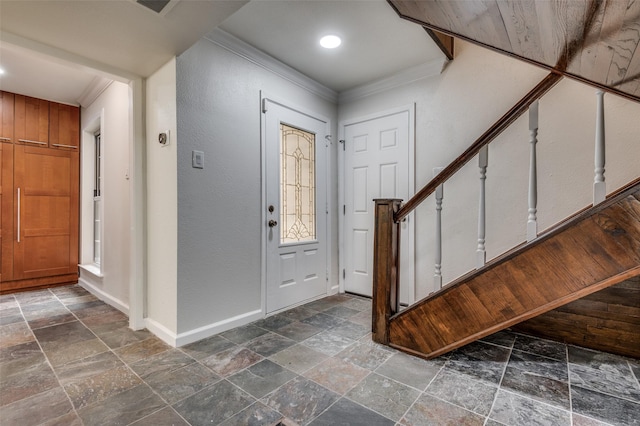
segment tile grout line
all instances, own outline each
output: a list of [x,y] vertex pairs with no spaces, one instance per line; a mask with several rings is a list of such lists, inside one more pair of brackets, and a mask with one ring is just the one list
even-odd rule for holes
[[[346,398],[346,394],[348,391],[343,395],[340,394],[330,389],[314,380],[303,375],[305,373],[309,371],[330,359],[337,359],[336,356],[353,346],[359,342],[359,340],[355,340],[346,347],[342,349],[335,354],[331,355],[321,352],[315,351],[317,352],[327,356],[327,358],[323,360],[319,363],[309,368],[302,373],[297,373],[293,371],[299,377],[306,380],[310,381],[315,384],[339,396],[338,398],[324,410],[316,416],[309,420],[304,424],[309,424],[319,417],[327,411],[343,398]],[[308,338],[296,343],[309,349],[314,351],[316,350],[310,347],[303,344],[304,341],[326,331],[328,331],[332,328],[327,328],[314,335],[308,337]],[[349,391],[356,387],[360,383],[373,372],[370,369],[369,372],[364,378],[359,381],[349,389]],[[265,397],[275,392],[287,384],[285,383],[268,394]],[[355,365],[347,361],[344,361],[350,364]],[[295,379],[295,378],[288,381],[288,383]],[[286,369],[286,366],[282,366],[282,367]],[[353,339],[348,339],[351,340]],[[275,355],[277,354],[272,354]],[[288,370],[291,371],[293,370]],[[385,417],[387,416],[382,416]]]
[[[631,372],[631,377],[636,379],[635,380],[636,384],[638,385],[638,389],[640,389],[640,377],[637,377],[634,372],[630,360],[626,360],[627,364],[628,367]],[[639,368],[640,370],[640,365]],[[639,402],[640,404],[640,401]]]
[[[261,398],[256,400],[258,402],[272,394],[273,394],[286,385],[297,378],[307,380],[319,386],[328,391],[338,395],[338,398],[323,411],[307,421],[305,424],[309,424],[326,412],[343,398],[345,398],[350,401],[350,399],[346,397],[346,394],[369,376],[374,371],[367,369],[370,372],[362,379],[355,384],[343,395],[337,393],[314,380],[303,375],[307,372],[330,359],[337,359],[335,357],[344,351],[359,343],[360,339],[355,340],[350,339],[348,340],[353,340],[348,346],[338,351],[336,354],[330,355],[323,352],[317,352],[328,357],[315,365],[307,369],[300,373],[290,370],[285,366],[283,366],[272,360],[267,357],[263,359],[268,360],[297,375],[296,376],[273,390]],[[324,332],[329,331],[338,326],[337,324],[336,326],[322,329],[317,333],[301,341],[296,341],[296,343],[290,347],[300,345],[313,351],[315,351],[315,349],[303,344],[305,341]],[[277,330],[272,330],[264,328],[265,327],[255,326],[269,332],[270,332],[286,337],[278,333]],[[344,321],[341,324],[349,320],[333,316]],[[303,323],[299,320],[293,320],[292,323],[297,322]],[[329,308],[324,311],[318,311],[318,313],[323,313],[330,308]],[[236,385],[240,389],[247,394],[245,390]],[[283,351],[280,351],[270,355],[272,356]],[[344,361],[352,365],[356,365],[348,361]],[[376,413],[382,415],[374,410],[370,410]],[[278,410],[273,410],[275,411],[282,415]],[[363,405],[351,401],[361,406]],[[247,367],[241,371],[245,370],[250,367]],[[368,408],[363,406],[366,409],[370,409]],[[325,314],[332,316],[331,314]],[[239,373],[239,371],[233,374]],[[282,417],[286,418],[288,417],[284,416]],[[235,385],[232,381],[231,383]]]
[[[103,344],[104,344],[107,349],[107,351],[96,354],[89,355],[74,361],[80,361],[106,352],[110,352],[128,369],[139,379],[146,384],[114,351],[111,347],[104,342],[91,328],[87,326],[81,318],[77,316],[75,312],[68,308],[68,307],[58,296],[54,294],[54,295],[73,316],[81,324]],[[79,414],[79,409],[76,408],[72,401],[71,404],[76,415],[83,425],[86,423],[84,421]],[[89,407],[95,404],[103,402],[106,398],[100,401],[98,401],[81,408]],[[71,399],[66,390],[62,387],[65,393],[70,400],[71,401]],[[103,302],[93,294],[89,293],[99,301]],[[115,396],[125,391],[123,391],[110,396]],[[84,287],[78,286],[82,289]],[[89,301],[84,303],[90,303]],[[113,369],[107,370],[109,371]]]
[[[610,392],[605,391],[596,389],[591,387],[587,384],[583,386],[576,384],[575,387],[593,392],[611,397],[612,398],[618,399],[640,405],[640,400],[636,400],[632,399],[627,396],[623,396],[614,394]],[[598,370],[594,368],[587,366],[581,366],[590,370]],[[568,363],[569,369],[571,364],[580,366],[580,364]],[[633,376],[633,371],[632,374]]]
[[[78,411],[75,407],[71,398],[65,388],[62,384],[60,380],[59,376],[52,364],[49,358],[26,318],[22,309],[22,305],[16,297],[16,301],[19,307],[22,317],[23,315],[24,320],[40,350],[48,365],[57,381],[58,385],[63,392],[69,402],[73,412],[84,426],[84,422],[80,416],[79,417]],[[47,290],[54,298],[60,302],[67,311],[77,319],[74,313],[69,310],[59,297],[48,288]],[[57,325],[57,324],[49,326],[51,327]]]
[[572,389],[571,376],[569,358],[569,349],[568,345],[565,345],[566,370],[567,372],[568,395],[569,399],[569,425],[574,425],[573,412],[573,406]]
[[509,363],[514,349],[516,337],[515,336],[513,341],[508,349],[509,351],[509,355],[505,364],[503,368],[502,374],[495,393],[493,401],[484,422],[485,425],[491,419],[491,415],[493,412],[499,394],[502,389],[502,383]]
[[[133,387],[139,386],[143,383],[147,387],[167,405],[149,414],[146,417],[150,416],[160,411],[165,408],[170,406],[166,400],[160,395],[141,377],[114,351],[119,348],[112,348],[88,326],[85,323],[81,318],[77,316],[75,312],[70,310],[64,302],[55,295],[69,312],[90,332],[107,348],[107,352],[111,352],[133,375],[139,379],[141,383]],[[121,394],[133,388],[131,388],[116,393],[102,400],[98,401],[81,408],[89,407],[99,403],[101,403],[110,398]],[[84,423],[73,403],[71,404],[81,422]],[[93,354],[79,359],[78,361],[95,356],[100,354]],[[108,306],[110,306],[101,300],[94,295],[91,295],[96,298],[96,300],[101,302]],[[139,342],[133,342],[128,345],[121,346],[123,348]],[[136,419],[133,423],[142,419]],[[63,386],[65,393],[69,397],[66,391]],[[112,369],[106,371],[114,370]]]
[[[426,387],[421,391],[418,389],[387,376],[376,372],[377,369],[391,358],[395,352],[387,356],[384,362],[378,365],[373,369],[367,369],[368,371],[367,375],[353,385],[342,395],[327,388],[327,390],[332,392],[338,396],[336,400],[324,410],[305,422],[301,423],[301,425],[305,425],[317,420],[321,416],[337,404],[343,398],[348,401],[380,415],[383,417],[388,419],[388,417],[349,398],[347,394],[355,388],[373,373],[375,373],[393,382],[399,383],[411,389],[417,390],[418,394],[416,398],[409,406],[409,407],[395,424],[398,424],[417,403],[420,398],[424,395],[429,395],[429,396],[455,406],[459,405],[443,400],[435,395],[430,394],[427,390],[437,377],[443,370],[450,361],[448,358],[439,369],[437,373],[430,379]],[[152,413],[150,413],[143,417],[134,421],[130,424],[136,423],[165,409],[168,408],[175,412],[185,423],[189,424],[189,422],[168,403],[167,400],[160,395],[148,384],[146,380],[141,378],[139,374],[134,371],[132,367],[121,358],[115,351],[121,349],[119,348],[113,349],[102,340],[91,328],[87,327],[83,320],[78,317],[75,311],[71,311],[63,301],[58,294],[54,293],[51,289],[47,289],[49,295],[62,304],[66,311],[70,312],[72,317],[85,327],[103,344],[104,344],[107,350],[101,353],[111,352],[122,364],[126,366],[129,371],[143,383],[166,404]],[[536,402],[557,410],[567,411],[550,403],[532,398],[525,394],[521,394],[518,392],[505,389],[502,387],[504,379],[506,375],[506,371],[509,366],[511,359],[515,352],[519,352],[519,350],[515,348],[515,342],[509,347],[508,347],[484,341],[482,342],[494,346],[498,346],[507,349],[509,355],[506,362],[503,367],[502,374],[488,414],[485,418],[483,423],[486,425],[489,421],[493,422],[490,416],[495,408],[499,392],[503,391],[508,394],[515,396],[524,398],[528,400]],[[577,383],[573,384],[570,377],[571,371],[571,363],[569,363],[569,346],[564,344],[564,354],[566,363],[567,379],[567,385],[569,389],[569,420],[572,425],[575,415],[579,414],[573,412],[573,401],[571,393],[572,389],[583,388],[618,399],[628,401],[637,405],[639,401],[632,400],[605,392],[598,391],[588,387],[581,386]],[[347,350],[353,346],[361,343],[365,343],[364,339],[371,336],[369,335],[365,335],[355,341],[345,348],[333,355],[322,354],[328,357],[299,373],[295,371],[290,370],[284,365],[276,363],[286,370],[295,374],[295,377],[277,387],[263,397],[266,398],[273,393],[276,392],[288,383],[289,383],[297,377],[308,380],[326,389],[325,386],[315,381],[304,376],[305,374],[328,360],[335,359],[340,359],[336,357],[343,351]],[[73,404],[69,395],[60,382],[60,380],[48,357],[43,350],[42,344],[36,336],[31,326],[24,315],[24,310],[22,309],[22,305],[15,296],[13,299],[19,309],[20,314],[25,322],[34,340],[38,346],[48,365],[51,369],[57,381],[58,386],[60,386],[71,404],[72,411],[69,411],[68,413],[58,417],[58,419],[68,415],[72,412],[76,415],[79,421],[84,424]],[[227,379],[233,375],[229,375],[226,377],[220,377],[219,380],[210,384],[204,388],[187,396],[180,400],[181,401],[185,400],[202,391],[222,381],[226,381],[236,388],[250,397],[252,401],[249,405],[231,416],[230,419],[243,411],[256,404],[256,402],[260,402],[262,398],[256,398],[248,392]],[[185,368],[189,365],[193,365],[197,364],[203,367],[208,371],[212,371],[217,376],[220,376],[212,370],[207,366],[201,363],[201,361],[184,352],[181,348],[175,348],[177,349],[186,356],[194,360],[194,362],[171,371],[177,371]],[[626,372],[627,367],[631,373],[631,381],[639,384],[640,387],[640,377],[636,377],[633,371],[631,361],[627,359],[623,365]],[[543,358],[541,361],[544,365],[544,359],[548,359],[556,361],[558,359],[549,357],[533,352],[523,351],[521,352]],[[266,357],[262,356],[261,360],[233,373],[236,374],[245,371],[263,360],[269,360],[275,362]],[[280,335],[277,331],[268,329],[259,328],[267,332],[287,338],[287,336]],[[123,348],[145,341],[151,337],[147,337],[146,339],[139,341],[132,342],[120,347]],[[314,350],[314,349],[302,344],[303,341],[294,341],[294,344],[289,347],[291,347],[298,345]],[[228,341],[236,347],[245,347],[244,344],[237,344],[221,336],[220,336],[224,341]],[[43,327],[39,327],[37,330],[48,327],[65,324],[69,321],[58,324],[54,324]],[[92,406],[95,404],[104,403],[107,398],[101,400],[89,405]],[[151,357],[164,353],[172,348],[168,348],[168,349],[152,355]],[[317,311],[317,313],[322,313],[326,315],[332,315],[325,312],[332,308],[329,308],[324,311]],[[327,331],[331,331],[334,327],[321,330],[318,334]],[[272,410],[282,416],[283,414],[267,405]],[[112,395],[110,397],[121,394],[127,390],[125,390]],[[469,412],[474,413],[474,411],[461,407],[460,408]],[[145,356],[136,362],[148,359],[149,357]],[[88,358],[96,354],[83,357],[81,360]],[[346,321],[350,320],[338,317],[334,317]],[[67,295],[67,293],[59,292],[62,296]],[[282,351],[278,351],[270,356],[276,355]],[[524,335],[524,336],[536,338],[534,336]],[[25,302],[25,306],[28,306],[29,302]],[[85,320],[94,316],[85,317]],[[66,298],[63,300],[69,300],[72,298]],[[544,341],[548,341],[545,339],[538,339]],[[585,416],[585,418],[592,418],[589,416]],[[341,306],[342,302],[336,305]],[[70,297],[73,293],[68,293]],[[314,336],[309,336],[306,340]],[[32,300],[38,300],[36,297]],[[136,364],[133,361],[131,365]],[[345,361],[352,365],[349,361]],[[559,342],[549,341],[552,342],[557,343]]]
[[[431,384],[432,384],[436,377],[442,372],[446,365],[449,360],[450,359],[447,359],[425,387],[420,393],[413,403],[412,403],[401,417],[399,421],[395,424],[399,424],[402,419],[406,417],[406,416],[415,405],[418,400],[428,392],[426,391]],[[432,396],[430,393],[427,395]]]

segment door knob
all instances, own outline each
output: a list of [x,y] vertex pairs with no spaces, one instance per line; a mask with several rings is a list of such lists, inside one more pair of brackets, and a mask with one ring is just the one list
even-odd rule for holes
[[270,221],[269,219],[268,225],[269,227],[273,227],[277,226],[277,221],[272,219]]

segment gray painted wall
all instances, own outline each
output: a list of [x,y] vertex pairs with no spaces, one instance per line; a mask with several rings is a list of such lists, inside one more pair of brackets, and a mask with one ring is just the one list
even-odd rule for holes
[[[430,180],[433,167],[447,165],[546,74],[540,69],[465,43],[457,43],[457,57],[440,76],[422,79],[394,89],[342,104],[340,108],[203,38],[176,60],[177,124],[177,197],[178,201],[177,306],[177,334],[206,329],[261,308],[261,214],[260,91],[330,118],[335,127],[338,119],[346,120],[416,102],[416,189]],[[565,80],[542,101],[539,140],[540,226],[541,230],[589,203],[593,168],[593,137],[595,110],[595,89]],[[528,150],[527,119],[522,119],[491,145],[487,183],[488,206],[487,245],[489,258],[525,239]],[[446,282],[474,267],[476,242],[478,169],[475,161],[463,169],[445,188],[444,274]],[[607,95],[608,179],[610,191],[638,175],[640,106],[613,96]],[[430,199],[418,210],[416,220],[416,278],[418,297],[433,291],[433,203]],[[337,136],[331,152],[332,244],[333,282],[337,284]],[[205,151],[205,169],[191,168],[191,150]]]
[[[337,121],[337,106],[230,52],[203,38],[177,59],[177,131],[179,140],[177,157],[178,183],[178,333],[183,333],[261,309],[261,215],[262,211],[261,190],[260,91],[329,118],[335,128]],[[191,168],[192,149],[205,152],[204,169]],[[337,257],[337,223],[333,228],[333,252]],[[330,188],[335,199],[337,181],[335,177]],[[331,157],[336,158],[334,142]],[[338,176],[334,168],[330,176]],[[337,284],[337,272],[333,278]]]

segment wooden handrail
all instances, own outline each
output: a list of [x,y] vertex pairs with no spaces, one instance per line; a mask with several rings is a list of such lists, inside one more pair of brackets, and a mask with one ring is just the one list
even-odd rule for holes
[[548,75],[528,93],[471,145],[457,158],[445,168],[400,208],[394,216],[394,222],[400,222],[441,185],[452,176],[475,156],[480,150],[483,147],[491,142],[516,120],[527,111],[530,105],[541,97],[559,82],[563,75],[553,72]]

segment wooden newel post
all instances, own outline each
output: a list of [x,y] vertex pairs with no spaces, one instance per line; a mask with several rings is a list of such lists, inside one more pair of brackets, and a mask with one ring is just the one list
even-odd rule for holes
[[402,199],[375,199],[374,247],[373,272],[373,307],[372,324],[373,340],[378,343],[389,344],[389,318],[398,311],[399,285],[399,261],[400,223],[395,223],[394,214],[399,210]]

